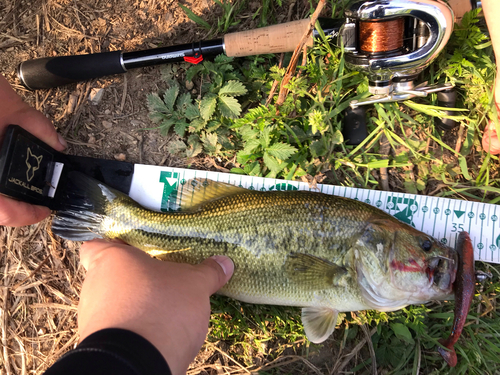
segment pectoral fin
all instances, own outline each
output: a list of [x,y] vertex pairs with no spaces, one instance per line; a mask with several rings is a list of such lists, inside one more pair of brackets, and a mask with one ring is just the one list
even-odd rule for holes
[[328,261],[311,255],[299,253],[292,253],[287,256],[284,266],[288,278],[305,290],[321,290],[331,288],[337,285],[340,279],[343,276],[347,274],[347,270],[343,267],[337,265]]
[[325,307],[306,307],[302,309],[302,321],[307,338],[312,342],[318,344],[326,340],[333,332],[335,328],[337,320],[338,312],[337,310]]

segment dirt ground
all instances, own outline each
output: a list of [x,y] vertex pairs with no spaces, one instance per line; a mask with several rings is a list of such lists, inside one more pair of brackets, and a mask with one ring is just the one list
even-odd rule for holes
[[[174,0],[0,0],[0,71],[25,100],[50,118],[59,132],[68,140],[70,154],[123,160],[138,163],[184,167],[188,161],[172,156],[168,150],[169,138],[161,137],[156,130],[143,130],[154,125],[149,121],[146,100],[147,94],[163,89],[159,67],[132,70],[123,75],[48,90],[30,91],[21,86],[16,75],[16,67],[22,61],[39,57],[101,52],[117,50],[133,51],[206,39],[208,32],[191,22]],[[76,314],[78,301],[84,273],[79,264],[78,244],[50,237],[47,230],[51,221],[47,220],[37,225],[20,228],[0,228],[0,329],[1,335],[0,374],[40,374],[65,352],[75,347],[78,341]],[[219,346],[212,344],[204,348],[189,373],[221,373],[221,363],[234,372],[249,372],[226,357]],[[180,2],[212,24],[221,12],[211,0],[184,0]],[[302,18],[310,3],[304,1],[284,2],[282,14],[277,17],[277,23],[290,15],[292,20]],[[250,3],[237,30],[255,28],[257,20],[251,17],[260,4],[256,1]],[[213,164],[208,159],[190,160],[191,166],[201,169],[213,169]],[[103,89],[103,97],[96,106],[88,100],[91,92],[97,89]],[[294,367],[299,371],[316,367],[309,367]],[[320,362],[328,359],[320,357]]]

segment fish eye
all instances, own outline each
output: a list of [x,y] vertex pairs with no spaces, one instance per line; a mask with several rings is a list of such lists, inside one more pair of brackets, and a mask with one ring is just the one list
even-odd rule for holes
[[432,248],[432,243],[431,241],[427,239],[428,240],[424,240],[421,245],[423,250],[427,252],[431,250]]

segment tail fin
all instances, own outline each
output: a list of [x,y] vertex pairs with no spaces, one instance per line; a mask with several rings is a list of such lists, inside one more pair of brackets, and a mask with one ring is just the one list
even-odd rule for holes
[[100,226],[105,214],[106,205],[122,193],[108,187],[102,183],[78,172],[70,172],[68,175],[68,181],[64,192],[60,200],[60,207],[57,211],[52,223],[52,232],[57,235],[68,240],[79,241],[85,241],[97,238],[102,238],[100,231]]

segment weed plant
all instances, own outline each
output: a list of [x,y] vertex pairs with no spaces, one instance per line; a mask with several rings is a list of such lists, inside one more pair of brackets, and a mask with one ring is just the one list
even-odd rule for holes
[[[452,82],[458,90],[457,110],[452,118],[460,124],[455,130],[444,132],[435,127],[435,117],[449,117],[437,104],[436,95],[400,103],[376,104],[368,110],[367,121],[369,136],[358,146],[347,146],[342,134],[344,112],[350,101],[368,96],[368,77],[346,67],[342,49],[334,47],[323,34],[308,54],[307,65],[299,67],[300,73],[288,83],[289,94],[282,105],[276,106],[277,94],[266,104],[274,80],[282,81],[285,70],[278,67],[276,56],[257,56],[244,59],[234,59],[223,56],[186,68],[165,67],[163,76],[168,88],[162,94],[152,93],[148,98],[151,119],[164,135],[172,131],[178,136],[171,151],[189,159],[202,154],[221,160],[234,173],[287,179],[291,180],[324,175],[329,183],[373,189],[379,188],[381,172],[388,169],[391,189],[404,192],[472,199],[495,203],[500,200],[498,158],[481,150],[481,132],[488,117],[496,118],[491,89],[495,78],[495,67],[491,45],[477,11],[467,13],[461,24],[457,25],[447,48],[419,79],[430,84]],[[328,347],[336,351],[352,349],[364,336],[360,327],[377,328],[370,340],[375,357],[364,348],[344,371],[368,373],[374,357],[379,370],[387,374],[498,374],[500,370],[500,321],[497,317],[497,305],[499,268],[488,264],[477,264],[493,273],[494,278],[478,288],[463,336],[456,346],[459,359],[456,369],[449,369],[435,349],[439,339],[449,335],[453,318],[453,303],[433,303],[423,306],[411,306],[393,313],[369,311],[341,315],[343,320],[334,334],[335,341],[319,346],[309,344],[305,338],[298,308],[250,305],[220,297],[212,297],[213,312],[209,341],[226,340],[228,347],[227,352],[244,365],[255,365],[255,358],[264,355],[269,362],[286,352],[307,355]],[[243,2],[216,1],[225,11],[214,27],[183,7],[190,18],[206,29],[221,33],[237,23],[236,16]],[[173,79],[172,69],[184,69],[186,81],[193,81],[199,90],[197,98]],[[260,23],[266,25],[273,4],[264,0],[256,16],[264,17]],[[332,16],[342,14],[343,8],[332,4]],[[391,147],[383,151],[384,141]]]

